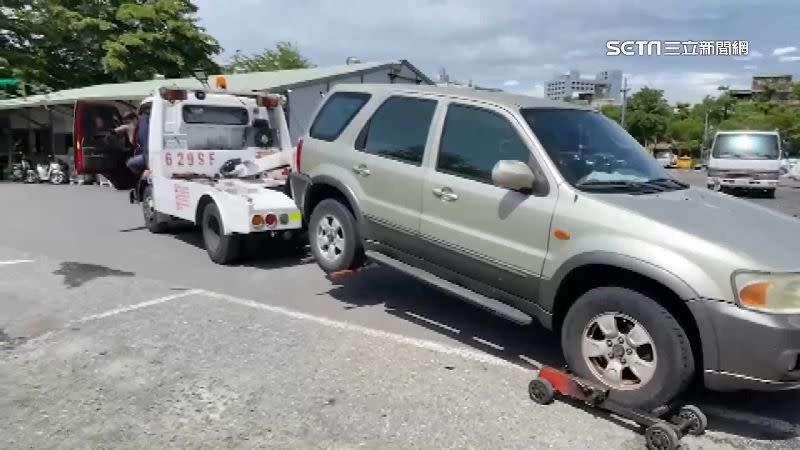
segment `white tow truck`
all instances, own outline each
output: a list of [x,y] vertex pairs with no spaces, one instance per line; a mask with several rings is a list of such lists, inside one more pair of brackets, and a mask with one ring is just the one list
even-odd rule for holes
[[300,236],[303,218],[286,188],[288,174],[295,162],[284,111],[285,97],[273,94],[243,94],[164,85],[138,106],[140,113],[149,109],[149,175],[139,179],[125,165],[133,150],[126,137],[112,131],[120,122],[122,105],[110,102],[81,101],[76,103],[74,139],[76,172],[86,174],[103,174],[117,190],[130,190],[130,203],[141,203],[146,226],[152,233],[164,233],[171,221],[186,221],[200,226],[205,247],[211,259],[220,265],[236,261],[247,236],[269,234],[289,240]]

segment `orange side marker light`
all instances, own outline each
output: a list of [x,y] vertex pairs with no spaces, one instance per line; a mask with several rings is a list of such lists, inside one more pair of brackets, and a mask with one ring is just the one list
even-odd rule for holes
[[558,229],[553,232],[553,236],[558,239],[561,240],[569,240],[571,237],[570,233],[566,231],[559,229]]

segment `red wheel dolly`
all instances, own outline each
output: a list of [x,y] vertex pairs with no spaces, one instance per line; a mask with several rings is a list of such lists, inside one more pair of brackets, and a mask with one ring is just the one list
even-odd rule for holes
[[686,435],[702,435],[707,427],[707,417],[697,406],[687,405],[674,409],[664,406],[648,412],[622,405],[608,398],[610,389],[605,386],[579,377],[567,371],[543,365],[536,378],[529,383],[529,396],[534,402],[545,405],[552,402],[556,394],[583,402],[590,407],[607,411],[613,414],[632,421],[644,427],[647,448],[657,450],[673,450],[679,447],[681,438]]

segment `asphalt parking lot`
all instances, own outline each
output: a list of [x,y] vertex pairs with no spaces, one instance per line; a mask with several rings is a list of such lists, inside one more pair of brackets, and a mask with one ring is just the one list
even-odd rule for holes
[[[0,184],[0,403],[0,448],[83,447],[255,448],[272,447],[337,448],[642,448],[644,440],[633,426],[563,403],[538,407],[527,398],[526,385],[538,363],[561,363],[558,339],[537,326],[520,327],[490,316],[386,268],[371,268],[333,283],[303,253],[275,252],[268,243],[253,249],[242,265],[222,267],[209,262],[196,231],[185,229],[156,237],[142,227],[140,209],[127,203],[126,194],[102,187]],[[695,400],[709,412],[711,429],[706,436],[685,438],[686,448],[800,448],[800,392],[769,394],[696,394]],[[749,199],[794,215],[800,214],[800,191],[789,185],[781,187],[776,200]],[[704,182],[699,172],[675,171],[674,176],[696,184]]]

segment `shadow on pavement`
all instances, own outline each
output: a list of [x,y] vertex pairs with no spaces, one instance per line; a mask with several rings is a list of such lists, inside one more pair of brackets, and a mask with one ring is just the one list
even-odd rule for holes
[[[308,263],[308,252],[307,248],[279,238],[271,238],[267,236],[253,236],[248,237],[242,248],[242,254],[238,261],[230,266],[250,267],[263,269],[284,268]],[[205,251],[202,235],[195,227],[179,227],[172,230],[172,236],[181,241]]]
[[379,266],[370,266],[354,274],[333,280],[334,285],[330,291],[325,293],[344,304],[346,309],[383,304],[387,313],[421,326],[458,341],[466,345],[523,367],[535,369],[541,364],[560,366],[564,364],[557,336],[536,323],[526,326],[520,326],[464,302],[444,292],[431,287],[395,270]]
[[[345,310],[383,304],[387,313],[456,340],[468,346],[526,368],[536,369],[541,363],[558,367],[564,366],[559,337],[537,323],[527,326],[520,326],[500,318],[392,269],[378,266],[370,266],[352,275],[333,279],[331,291],[325,293],[344,304]],[[716,393],[697,389],[687,397],[687,402],[705,408],[709,419],[709,429],[751,439],[778,442],[800,437],[800,411],[795,407],[800,401],[800,392],[768,393]],[[633,430],[639,428],[604,412],[572,403],[573,406],[579,407],[596,416]],[[520,389],[520,396],[527,396],[526,389]]]

